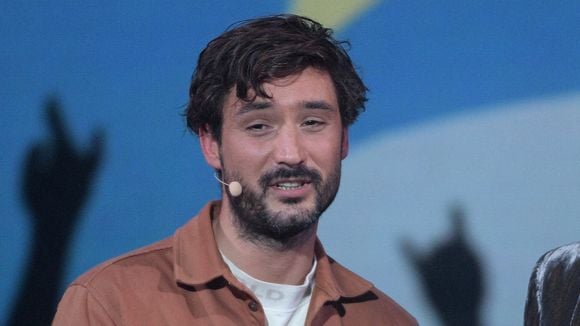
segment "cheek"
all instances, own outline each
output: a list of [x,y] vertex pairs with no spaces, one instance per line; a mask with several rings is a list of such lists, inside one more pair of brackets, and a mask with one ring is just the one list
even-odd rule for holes
[[250,143],[252,142],[230,141],[222,146],[222,161],[226,169],[233,170],[241,174],[246,174],[256,169],[261,169],[268,156],[268,150],[266,146],[261,146]]
[[314,164],[315,164],[320,168],[326,171],[326,173],[330,172],[335,166],[341,162],[343,154],[341,143],[332,142],[322,143],[324,142],[319,142],[314,144],[313,148],[310,151],[310,155]]

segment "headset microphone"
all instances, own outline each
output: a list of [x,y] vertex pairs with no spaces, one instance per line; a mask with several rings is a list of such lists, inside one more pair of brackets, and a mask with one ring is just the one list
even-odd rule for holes
[[233,181],[230,183],[229,184],[225,182],[218,178],[217,173],[213,175],[217,181],[226,186],[227,186],[230,193],[233,197],[238,197],[242,192],[242,187],[240,183],[236,181]]

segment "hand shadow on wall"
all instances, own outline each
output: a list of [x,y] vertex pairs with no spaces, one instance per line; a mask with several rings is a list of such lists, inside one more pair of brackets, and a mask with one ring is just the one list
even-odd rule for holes
[[445,326],[477,326],[482,324],[480,315],[482,300],[484,296],[484,277],[481,265],[481,260],[471,247],[465,233],[465,215],[463,209],[459,206],[454,206],[450,212],[450,218],[453,225],[453,232],[447,240],[436,245],[428,253],[421,253],[408,241],[403,241],[403,250],[407,258],[411,263],[418,275],[426,296]]
[[22,177],[22,199],[29,212],[32,235],[28,257],[18,292],[13,301],[14,305],[7,325],[49,325],[56,311],[56,307],[61,294],[62,286],[71,240],[80,219],[81,211],[90,193],[94,178],[103,156],[104,136],[102,131],[94,131],[90,148],[80,151],[76,149],[63,120],[60,104],[56,98],[49,98],[45,105],[45,113],[50,132],[50,137],[47,142],[35,144],[28,151],[23,165],[24,169]]

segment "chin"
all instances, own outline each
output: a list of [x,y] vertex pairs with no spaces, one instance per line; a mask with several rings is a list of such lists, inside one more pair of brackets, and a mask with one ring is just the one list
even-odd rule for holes
[[299,213],[304,214],[304,212],[310,212],[315,210],[316,204],[312,201],[302,198],[287,198],[282,200],[277,200],[273,203],[269,205],[270,211],[275,212],[282,215],[295,215],[295,213]]

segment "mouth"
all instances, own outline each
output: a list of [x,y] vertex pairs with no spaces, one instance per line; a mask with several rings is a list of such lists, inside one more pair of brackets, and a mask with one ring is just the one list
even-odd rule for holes
[[268,172],[261,176],[259,182],[265,191],[269,192],[273,197],[284,202],[291,201],[299,201],[314,196],[316,189],[316,185],[320,183],[322,178],[316,170],[308,168],[304,166],[300,166],[291,169],[287,168],[281,168]]
[[307,186],[311,184],[311,181],[307,179],[280,179],[271,183],[270,186],[276,190],[285,192],[286,194],[293,193],[296,195],[299,195],[298,191],[304,190]]
[[303,180],[295,180],[289,181],[291,180],[287,180],[283,181],[280,181],[273,184],[273,186],[279,189],[284,190],[291,190],[298,189],[303,187],[310,182]]

